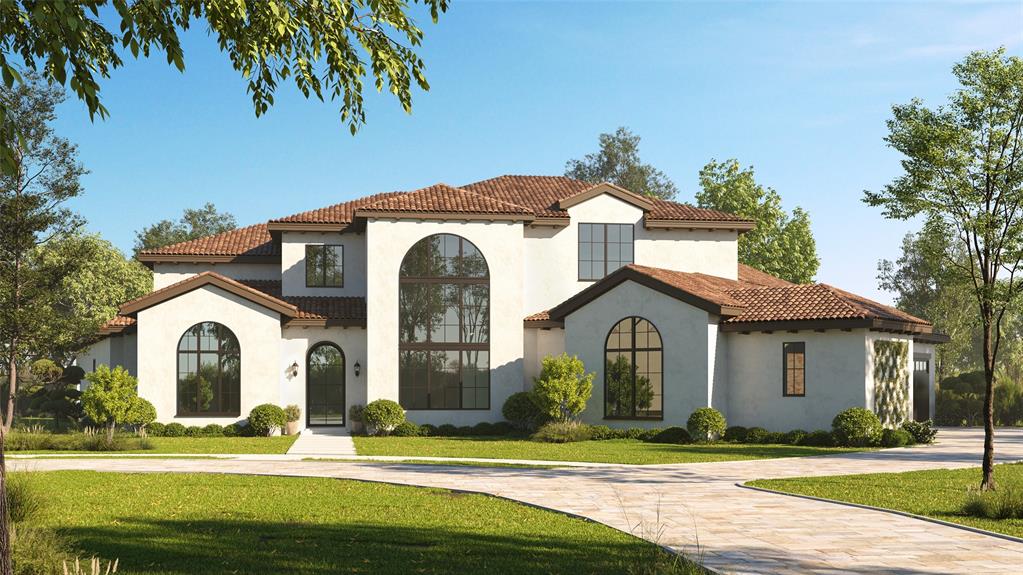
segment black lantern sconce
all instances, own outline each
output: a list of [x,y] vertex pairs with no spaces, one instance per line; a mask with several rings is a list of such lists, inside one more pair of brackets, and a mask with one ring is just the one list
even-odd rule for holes
[[360,362],[356,361],[353,367],[354,371],[354,375],[359,378],[361,371],[361,367]]

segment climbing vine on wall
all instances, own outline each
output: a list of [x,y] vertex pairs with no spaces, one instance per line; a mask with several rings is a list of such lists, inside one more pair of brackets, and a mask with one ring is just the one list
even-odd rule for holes
[[884,340],[875,340],[873,344],[874,352],[874,410],[885,427],[897,427],[909,417],[909,389],[910,381],[908,367],[908,355],[909,347],[908,342]]

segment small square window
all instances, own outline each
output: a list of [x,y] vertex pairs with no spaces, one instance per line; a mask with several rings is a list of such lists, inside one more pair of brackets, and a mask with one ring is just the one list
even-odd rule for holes
[[343,245],[307,245],[305,262],[306,270],[306,287],[343,287]]

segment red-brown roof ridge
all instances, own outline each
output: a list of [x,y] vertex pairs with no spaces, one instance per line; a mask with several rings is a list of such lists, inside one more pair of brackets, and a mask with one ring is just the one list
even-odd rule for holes
[[466,189],[454,187],[444,183],[437,184],[402,194],[394,195],[361,207],[359,212],[430,213],[478,214],[532,215],[533,211],[521,205],[495,198]]
[[266,222],[235,229],[213,235],[177,243],[153,249],[140,251],[140,256],[153,255],[190,255],[213,256],[219,255],[232,256],[242,255],[249,256],[268,256],[279,255],[279,251],[272,241]]

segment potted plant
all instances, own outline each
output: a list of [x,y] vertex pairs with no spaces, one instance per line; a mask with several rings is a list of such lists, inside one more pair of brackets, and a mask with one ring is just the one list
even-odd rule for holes
[[287,422],[285,432],[286,435],[293,435],[299,433],[299,421],[301,413],[299,406],[293,404],[287,406],[284,410],[287,418]]
[[352,404],[349,409],[349,420],[351,428],[351,433],[355,434],[357,433],[361,433],[363,428],[363,418],[364,406],[357,404]]

